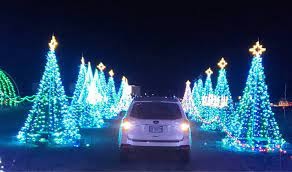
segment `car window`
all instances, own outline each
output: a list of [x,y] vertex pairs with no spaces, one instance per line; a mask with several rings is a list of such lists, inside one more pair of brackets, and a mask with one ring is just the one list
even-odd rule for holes
[[154,102],[153,102],[135,102],[131,111],[130,116],[133,117],[141,119],[178,119],[182,117],[182,115],[179,106],[175,103]]

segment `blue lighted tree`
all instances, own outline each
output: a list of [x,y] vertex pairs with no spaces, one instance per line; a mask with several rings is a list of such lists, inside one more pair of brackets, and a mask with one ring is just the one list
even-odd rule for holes
[[215,95],[218,99],[219,100],[218,102],[219,104],[217,106],[217,113],[215,113],[219,116],[220,120],[220,121],[225,127],[230,129],[234,110],[232,97],[230,92],[229,85],[227,80],[225,66],[226,68],[227,63],[224,59],[223,57],[218,64],[219,68],[220,66],[219,75],[217,80],[217,84],[215,90]]
[[84,57],[82,57],[81,62],[81,63],[77,80],[74,91],[73,96],[70,107],[70,111],[75,117],[78,121],[81,114],[82,112],[83,114],[83,106],[82,102],[79,101],[81,93],[85,86],[85,82],[87,71],[85,64]]
[[210,67],[208,70],[206,70],[207,77],[205,82],[203,91],[202,96],[202,111],[201,115],[204,120],[211,123],[203,123],[201,127],[202,129],[207,130],[216,130],[218,126],[217,120],[214,120],[217,118],[216,109],[213,105],[213,100],[212,98],[214,95],[211,78],[211,76],[213,73],[213,72]]
[[199,79],[196,83],[195,81],[192,91],[192,95],[194,104],[197,109],[197,114],[194,114],[193,116],[193,120],[198,121],[200,120],[198,116],[200,116],[202,112],[202,97],[203,87],[204,89],[202,79]]
[[96,67],[99,69],[99,82],[98,89],[101,94],[102,98],[102,103],[100,109],[101,115],[102,113],[103,118],[106,118],[107,114],[107,109],[108,111],[107,107],[109,98],[109,93],[107,85],[107,83],[104,71],[106,67],[102,62]]
[[110,76],[109,77],[107,85],[108,94],[107,109],[108,109],[107,111],[107,115],[104,117],[107,119],[111,119],[117,115],[116,108],[117,104],[116,100],[117,102],[117,95],[115,86],[114,77],[113,79],[114,74],[113,70],[110,70],[109,73]]
[[191,87],[190,86],[191,82],[189,80],[186,82],[186,86],[184,94],[182,101],[182,107],[186,114],[187,113],[189,117],[189,118],[193,119],[195,114],[197,114],[197,108],[196,108],[193,100],[193,96],[191,91]]
[[68,112],[68,102],[65,93],[64,88],[61,81],[59,69],[55,53],[55,49],[58,43],[53,35],[52,39],[49,44],[50,50],[47,54],[47,61],[44,73],[42,77],[34,103],[29,113],[26,121],[24,125],[19,132],[17,137],[21,143],[38,143],[61,144],[71,144],[80,138],[78,127],[72,114]]
[[[265,79],[264,68],[262,64],[262,59],[261,55],[266,49],[259,44],[258,40],[255,45],[249,50],[254,57],[253,57],[251,66],[242,98],[240,101],[238,109],[237,108],[238,119],[233,120],[233,122],[239,121],[239,125],[233,124],[235,130],[233,133],[236,139],[233,139],[233,144],[242,148],[249,148],[249,149],[262,151],[264,147],[266,151],[279,148],[285,141],[282,139],[277,122],[275,121],[274,114],[271,109],[267,85],[266,86]],[[227,139],[224,140],[224,144]]]

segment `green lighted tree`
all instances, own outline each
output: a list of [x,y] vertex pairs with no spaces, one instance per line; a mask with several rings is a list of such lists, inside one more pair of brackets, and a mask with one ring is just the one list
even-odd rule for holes
[[47,61],[44,73],[40,82],[37,95],[31,110],[28,115],[27,119],[24,125],[19,132],[17,137],[20,142],[27,143],[38,143],[45,142],[55,144],[71,144],[80,138],[79,131],[77,127],[76,123],[72,114],[68,113],[68,102],[65,93],[64,88],[61,81],[59,69],[56,58],[55,53],[55,49],[58,43],[53,35],[52,39],[49,44],[50,50],[47,55]]
[[[262,59],[261,55],[266,49],[259,44],[258,40],[255,45],[249,50],[253,55],[252,63],[246,83],[242,98],[240,101],[239,106],[237,110],[238,118],[232,121],[235,123],[239,120],[239,125],[233,124],[233,128],[234,130],[233,134],[236,139],[231,139],[233,140],[233,144],[242,148],[249,148],[253,150],[257,150],[262,151],[263,147],[264,147],[268,150],[279,148],[285,141],[282,139],[277,122],[275,121],[274,114],[271,109],[267,85],[266,86],[265,79],[264,68],[262,64]],[[224,140],[224,144],[227,139]]]

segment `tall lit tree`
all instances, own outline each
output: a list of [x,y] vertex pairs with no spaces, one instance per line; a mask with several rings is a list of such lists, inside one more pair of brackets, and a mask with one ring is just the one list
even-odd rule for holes
[[106,67],[102,62],[96,67],[98,68],[100,72],[99,73],[99,80],[98,91],[99,89],[102,96],[102,104],[100,109],[101,111],[102,116],[105,117],[106,117],[107,111],[107,104],[109,97],[109,93],[107,85],[107,83],[104,71],[106,68]]
[[194,103],[193,98],[192,91],[191,93],[191,88],[190,86],[191,82],[189,80],[186,82],[186,86],[184,94],[182,101],[182,105],[183,109],[188,115],[190,118],[194,118],[194,114],[195,116],[197,112],[197,110]]
[[85,103],[83,105],[83,111],[81,115],[79,121],[81,129],[82,128],[101,128],[104,122],[102,119],[101,113],[100,110],[102,98],[97,86],[99,76],[98,75],[98,70],[95,70],[95,71],[94,75],[92,79],[90,79],[91,77],[89,73],[88,78],[88,84],[86,81],[86,88],[85,92],[87,96],[85,97],[86,99]]
[[217,113],[216,113],[219,117],[220,118],[220,122],[222,122],[225,127],[230,128],[234,110],[232,97],[230,92],[229,85],[227,80],[225,66],[226,68],[227,62],[223,59],[225,58],[221,58],[220,62],[218,64],[219,68],[220,67],[218,79],[217,80],[217,84],[215,90],[215,95],[218,99],[219,100],[217,106]]
[[53,35],[52,39],[49,44],[50,50],[47,54],[47,61],[44,73],[40,82],[37,95],[31,110],[28,115],[27,119],[24,125],[19,132],[17,137],[20,142],[27,143],[36,143],[45,142],[55,144],[66,144],[73,143],[80,138],[79,131],[76,124],[75,120],[72,114],[68,113],[68,102],[65,93],[64,88],[61,81],[59,69],[55,53],[55,49],[58,43]]
[[117,104],[119,102],[122,96],[123,90],[126,84],[126,78],[127,77],[123,76],[121,81],[119,89],[116,98],[117,96],[116,103]]
[[270,150],[279,148],[285,142],[280,134],[278,125],[274,117],[274,114],[271,109],[267,85],[266,86],[265,79],[264,68],[262,64],[262,53],[267,50],[257,41],[255,45],[249,50],[253,56],[251,67],[248,76],[242,98],[240,101],[238,109],[237,108],[238,119],[235,119],[234,122],[239,121],[239,125],[236,126],[237,130],[233,133],[237,139],[233,141],[234,145],[241,146],[245,148],[249,148],[255,150],[263,151],[263,148],[267,148],[264,150]]
[[117,106],[116,102],[117,98],[117,95],[115,86],[114,77],[113,79],[114,74],[113,70],[110,70],[109,73],[110,76],[109,77],[107,85],[108,94],[107,109],[108,109],[105,118],[110,119],[117,115],[117,113],[115,111],[115,107]]
[[197,113],[198,114],[194,115],[194,120],[198,121],[199,120],[198,115],[201,116],[202,110],[202,97],[203,87],[204,89],[202,79],[199,79],[196,83],[195,81],[192,91],[192,95],[194,104],[197,109]]
[[209,67],[205,72],[207,76],[204,86],[203,92],[202,95],[202,111],[201,115],[204,119],[204,120],[209,122],[212,121],[214,122],[209,123],[203,123],[201,127],[202,129],[207,130],[216,130],[218,125],[218,123],[214,120],[217,116],[215,112],[215,108],[213,106],[213,98],[214,96],[213,89],[212,85],[211,76],[213,73],[213,71]]
[[118,103],[116,111],[119,112],[123,111],[127,111],[133,99],[131,95],[131,86],[129,86],[128,81],[126,77],[123,77],[125,83],[123,87],[125,87],[121,90],[123,90],[121,98],[119,102]]
[[73,97],[71,102],[70,109],[69,107],[71,113],[75,116],[76,120],[79,120],[79,118],[83,110],[83,106],[79,101],[80,95],[85,86],[85,80],[87,72],[87,70],[85,64],[84,57],[81,58],[81,63],[77,80],[75,87],[74,94],[73,92]]

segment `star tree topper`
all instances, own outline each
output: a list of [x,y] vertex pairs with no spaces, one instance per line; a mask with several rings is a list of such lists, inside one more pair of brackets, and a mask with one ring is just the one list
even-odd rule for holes
[[252,55],[256,57],[260,57],[262,53],[266,51],[266,48],[263,48],[263,45],[260,44],[258,40],[254,46],[253,44],[253,47],[249,49],[249,51]]
[[204,72],[208,75],[206,76],[209,76],[213,74],[213,72],[210,67]]
[[106,67],[102,62],[100,63],[99,64],[97,67],[100,71],[103,71]]
[[222,69],[226,67],[228,63],[227,63],[223,57],[222,57],[218,64],[218,66]]
[[186,85],[190,85],[191,83],[188,79],[186,82]]
[[51,51],[54,51],[56,48],[58,44],[58,43],[54,35],[52,35],[52,38],[49,44],[49,47]]
[[114,74],[113,70],[111,70],[110,69],[109,74],[112,78],[114,75]]
[[84,66],[85,63],[85,60],[83,56],[82,55],[81,62]]

